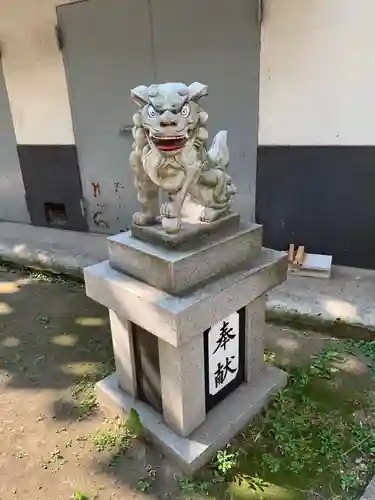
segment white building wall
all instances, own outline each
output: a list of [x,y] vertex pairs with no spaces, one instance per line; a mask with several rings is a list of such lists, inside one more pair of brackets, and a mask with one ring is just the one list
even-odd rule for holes
[[57,44],[54,28],[57,22],[55,5],[69,2],[62,0],[0,0],[0,42],[4,75],[9,97],[17,141],[20,144],[33,145],[74,144],[74,139],[66,81],[62,57]]
[[260,88],[260,119],[259,142],[264,145],[375,145],[375,140],[375,59],[374,55],[375,39],[374,21],[375,17],[375,2],[371,0],[265,0],[265,7],[262,40]]
[[[265,12],[262,33],[259,142],[263,145],[375,145],[375,100],[372,96],[375,85],[375,59],[373,52],[375,45],[375,30],[372,25],[375,14],[375,2],[371,0],[265,0]],[[71,0],[0,0],[0,41],[4,71],[18,144],[73,144],[74,137],[63,60],[55,39],[56,6]]]

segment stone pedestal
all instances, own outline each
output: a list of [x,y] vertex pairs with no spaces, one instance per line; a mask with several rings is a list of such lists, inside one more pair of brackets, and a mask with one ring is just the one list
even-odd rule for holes
[[137,238],[130,232],[109,238],[109,260],[84,270],[87,295],[109,308],[117,372],[97,384],[99,402],[118,411],[128,412],[132,408],[136,409],[145,428],[167,453],[177,459],[181,467],[190,472],[204,464],[218,448],[227,443],[266,403],[269,397],[286,383],[286,373],[264,364],[265,293],[285,280],[287,269],[287,254],[262,248],[262,227],[257,225],[242,226],[231,217],[224,222],[222,229],[215,227],[208,238],[198,236],[190,244],[178,246],[157,228],[147,228],[148,236],[140,230],[135,231]]

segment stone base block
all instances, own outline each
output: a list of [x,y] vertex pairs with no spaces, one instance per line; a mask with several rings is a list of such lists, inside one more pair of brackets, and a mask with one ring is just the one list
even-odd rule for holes
[[108,238],[109,250],[109,262],[114,269],[152,285],[173,295],[179,295],[186,293],[203,284],[213,277],[218,278],[242,267],[250,267],[252,262],[260,255],[262,247],[262,226],[253,224],[234,231],[217,235],[208,240],[194,239],[194,249],[185,248],[171,249],[166,249],[133,237],[131,231]]
[[129,413],[131,408],[135,408],[144,427],[155,442],[161,446],[165,453],[178,462],[181,469],[188,473],[194,472],[208,461],[217,450],[229,442],[266,404],[270,397],[285,386],[287,381],[287,373],[271,366],[266,366],[252,383],[242,385],[233,393],[208,413],[206,421],[188,437],[182,437],[173,432],[164,422],[161,416],[148,405],[135,399],[120,389],[116,374],[111,375],[98,383],[96,387],[99,403],[117,413]]
[[150,332],[177,348],[197,336],[201,336],[206,329],[254,301],[269,290],[285,280],[287,269],[287,254],[263,248],[258,258],[254,260],[253,265],[211,282],[191,293],[181,297],[172,295],[125,274],[118,272],[105,262],[88,267],[84,271],[87,295],[116,313],[119,317],[124,318]]
[[236,213],[231,213],[224,217],[211,223],[200,222],[197,216],[193,221],[189,219],[183,218],[180,231],[176,234],[168,234],[163,229],[161,223],[151,226],[142,226],[132,225],[131,233],[133,237],[169,249],[195,247],[198,241],[202,242],[215,236],[219,233],[222,235],[231,232],[236,232],[240,230],[240,216]]

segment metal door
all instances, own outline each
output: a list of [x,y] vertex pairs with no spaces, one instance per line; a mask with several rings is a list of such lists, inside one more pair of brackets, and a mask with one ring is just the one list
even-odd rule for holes
[[9,104],[8,96],[4,80],[2,67],[0,62],[0,220],[24,223],[29,223],[30,220],[26,205],[24,185],[21,173],[13,124]]
[[246,220],[255,220],[255,192],[258,134],[258,110],[260,43],[259,0],[190,0],[186,2],[182,0],[151,0],[153,25],[156,75],[158,81],[175,80],[186,82],[199,81],[209,86],[209,95],[202,103],[209,115],[208,130],[211,137],[221,129],[228,130],[228,139],[230,151],[229,173],[233,178],[238,190],[234,206]]
[[228,129],[231,154],[230,171],[238,188],[235,206],[246,219],[254,219],[257,141],[258,131],[258,95],[260,32],[258,17],[259,0],[190,0],[188,4],[182,0],[90,0],[83,2],[61,6],[58,11],[64,46],[64,53],[76,140],[80,163],[84,196],[87,204],[90,230],[113,233],[126,229],[137,206],[132,173],[127,162],[132,142],[130,134],[120,137],[119,130],[122,125],[130,125],[134,109],[128,93],[135,85],[180,80],[189,83],[197,80],[209,85],[209,95],[204,104],[209,114],[209,131],[212,136],[221,129]]
[[128,160],[132,143],[131,131],[120,132],[121,127],[131,125],[134,108],[130,98],[130,90],[142,82],[152,82],[154,77],[149,4],[147,0],[90,0],[58,7],[58,17],[63,43],[63,53],[67,77],[75,135],[82,181],[83,195],[85,200],[89,230],[114,234],[129,227],[131,215],[137,208],[136,195],[133,185],[133,175]]

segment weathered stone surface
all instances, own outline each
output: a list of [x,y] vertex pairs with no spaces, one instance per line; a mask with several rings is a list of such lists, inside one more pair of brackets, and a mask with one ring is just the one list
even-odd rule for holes
[[180,297],[174,296],[141,281],[116,271],[110,266],[108,261],[89,267],[84,270],[86,289],[88,296],[114,311],[121,317],[125,317],[174,346],[180,346],[205,330],[253,301],[258,297],[285,280],[287,269],[287,257],[285,253],[271,250],[263,249],[259,257],[255,259],[251,268],[238,271],[217,280],[210,282],[198,290]]
[[135,397],[137,392],[137,383],[136,378],[134,356],[133,339],[130,322],[126,318],[120,319],[114,311],[110,311],[110,317],[111,331],[116,369],[119,383],[122,389]]
[[220,131],[215,137],[210,148],[207,148],[208,133],[206,129],[207,115],[200,106],[199,102],[208,92],[207,86],[197,82],[187,85],[176,82],[149,86],[141,85],[130,91],[133,99],[139,110],[133,115],[133,146],[130,158],[130,163],[136,176],[135,183],[141,210],[133,215],[134,224],[140,226],[153,225],[158,217],[158,207],[159,189],[166,194],[167,201],[160,206],[160,217],[163,230],[170,234],[177,233],[181,230],[181,216],[188,200],[193,201],[198,211],[196,221],[213,222],[224,216],[229,212],[236,189],[228,173],[229,153],[226,131]]
[[364,495],[359,499],[362,500],[375,500],[375,477],[374,477],[369,484],[366,489]]
[[236,232],[240,230],[240,216],[236,213],[231,213],[226,216],[210,223],[205,223],[195,220],[191,217],[182,217],[182,226],[178,233],[172,234],[165,232],[161,224],[162,223],[151,226],[142,226],[132,225],[131,235],[136,238],[169,249],[181,249],[192,248],[217,235],[232,233]]
[[254,301],[248,304],[246,308],[246,337],[245,341],[246,359],[246,364],[245,373],[247,382],[251,382],[261,371],[264,367],[264,338],[266,322],[265,321],[265,309],[266,305],[265,294],[263,294]]
[[165,249],[132,237],[130,232],[124,233],[108,238],[109,246],[109,262],[114,269],[134,277],[172,294],[179,295],[184,294],[198,286],[202,286],[211,278],[217,278],[243,266],[250,267],[253,260],[261,254],[262,242],[262,226],[253,224],[238,231],[213,238],[209,240],[197,241],[193,249]]
[[180,467],[188,473],[193,472],[203,465],[218,449],[230,441],[265,405],[269,399],[273,395],[286,384],[287,376],[283,371],[267,365],[252,384],[244,384],[213,409],[209,413],[205,422],[188,437],[179,436],[164,423],[162,416],[147,405],[134,399],[119,388],[118,381],[116,374],[111,375],[97,384],[97,393],[100,404],[117,413],[121,411],[128,413],[131,408],[135,408],[144,427],[152,437],[172,459],[176,460]]
[[204,358],[203,335],[198,335],[179,348],[159,339],[160,372],[161,378],[161,387],[163,407],[163,414],[165,422],[180,435],[186,436],[203,423],[206,417],[205,396]]

